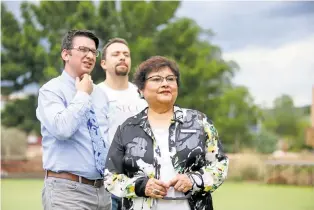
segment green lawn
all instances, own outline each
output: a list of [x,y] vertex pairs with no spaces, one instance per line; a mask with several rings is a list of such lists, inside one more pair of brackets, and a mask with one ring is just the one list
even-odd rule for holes
[[1,210],[42,210],[41,201],[41,192],[43,185],[43,180],[32,179],[28,180],[6,179],[1,179]]
[[[249,183],[235,183],[225,182],[213,195],[215,210],[314,210],[314,188],[312,187],[273,186]],[[41,210],[41,192],[43,181],[41,180],[10,180],[6,179],[1,181],[1,210]]]
[[213,193],[213,197],[215,210],[314,210],[314,187],[281,186],[247,183],[229,183],[225,182],[216,192]]

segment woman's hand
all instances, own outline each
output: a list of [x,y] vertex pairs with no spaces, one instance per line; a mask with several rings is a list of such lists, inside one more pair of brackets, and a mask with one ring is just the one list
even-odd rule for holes
[[156,198],[163,198],[167,193],[169,186],[165,183],[159,180],[152,178],[150,178],[147,183],[145,189],[145,195],[149,197]]
[[186,174],[177,174],[173,179],[169,181],[169,186],[173,186],[175,190],[179,191],[184,193],[192,189],[193,184],[190,179]]

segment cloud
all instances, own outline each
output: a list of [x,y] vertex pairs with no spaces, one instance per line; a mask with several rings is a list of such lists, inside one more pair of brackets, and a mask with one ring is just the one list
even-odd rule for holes
[[240,72],[237,73],[233,81],[237,84],[246,86],[255,99],[256,103],[271,107],[274,99],[282,94],[289,94],[293,99],[297,106],[306,105],[311,104],[311,93],[314,82],[314,62],[313,58],[314,52],[314,2],[293,2],[271,1],[263,2],[259,1],[229,2],[201,2],[183,1],[177,13],[178,17],[189,17],[193,19],[202,27],[208,29],[212,29],[216,34],[210,41],[214,44],[222,48],[224,58],[228,60],[233,60],[240,65]]
[[[237,50],[250,45],[277,47],[289,42],[304,38],[314,31],[314,15],[308,12],[303,14],[302,11],[306,11],[307,4],[295,2],[259,2],[255,1],[249,2],[189,2],[183,1],[177,13],[178,17],[186,16],[195,20],[198,24],[204,28],[210,28],[217,34],[212,40],[213,43],[218,45],[225,51]],[[296,12],[291,15],[295,8]],[[304,15],[296,15],[301,13]]]
[[308,1],[299,1],[301,2],[295,1],[296,2],[291,1],[289,2],[285,2],[285,4],[282,4],[281,7],[276,8],[268,13],[274,16],[292,17],[299,16],[314,16],[314,2]]
[[234,79],[234,83],[248,87],[257,104],[262,104],[270,108],[274,99],[283,94],[287,94],[293,97],[295,105],[299,106],[308,105],[311,103],[311,96],[312,88],[314,85],[314,61],[313,57],[314,53],[314,32],[312,35],[302,40],[285,44],[276,48],[263,47],[249,46],[244,49],[224,54],[223,57],[227,60],[235,60],[239,65],[241,70]]

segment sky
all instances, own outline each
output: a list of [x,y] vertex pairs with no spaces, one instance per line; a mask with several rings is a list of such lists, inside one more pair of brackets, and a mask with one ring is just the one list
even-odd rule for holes
[[[283,94],[287,94],[292,97],[296,106],[300,106],[309,105],[312,100],[312,88],[314,88],[314,2],[268,1],[183,1],[176,14],[177,17],[188,17],[193,19],[203,28],[210,29],[214,32],[214,36],[209,41],[222,49],[222,55],[224,59],[235,61],[240,67],[234,78],[233,82],[238,85],[242,85],[247,87],[254,99],[256,104],[265,107],[271,107],[275,98]],[[18,18],[20,16],[19,7],[20,1],[6,3],[8,7]]]
[[195,2],[190,1],[188,2],[183,2],[180,9],[177,14],[179,17],[183,16],[187,16],[195,20],[201,27],[213,30],[215,35],[210,42],[221,47],[224,59],[236,61],[240,68],[234,79],[235,84],[247,86],[254,99],[257,104],[267,107],[271,107],[275,98],[283,94],[287,94],[291,96],[296,106],[310,105],[312,98],[312,89],[314,86],[314,2],[300,2],[266,1],[262,2],[252,1],[207,2],[203,1]]

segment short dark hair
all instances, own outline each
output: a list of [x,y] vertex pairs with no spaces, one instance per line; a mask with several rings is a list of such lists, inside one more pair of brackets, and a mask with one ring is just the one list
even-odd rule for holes
[[179,88],[180,82],[180,75],[179,68],[175,61],[174,61],[162,56],[153,56],[140,64],[137,69],[134,75],[133,81],[136,86],[137,86],[139,90],[143,90],[144,88],[145,82],[149,73],[153,71],[158,71],[162,68],[165,67],[169,67],[174,74],[177,78],[177,84]]
[[106,51],[109,46],[114,43],[120,43],[124,44],[128,47],[129,47],[127,41],[125,39],[116,37],[116,38],[109,39],[109,40],[105,45],[102,50],[102,60],[106,60]]
[[[81,36],[86,37],[91,39],[95,42],[96,48],[97,50],[99,45],[99,40],[97,36],[91,31],[87,30],[79,30],[73,29],[69,31],[68,31],[63,38],[62,42],[61,51],[61,52],[65,49],[70,50],[73,46],[73,39],[76,37]],[[65,61],[62,62],[65,64]]]

